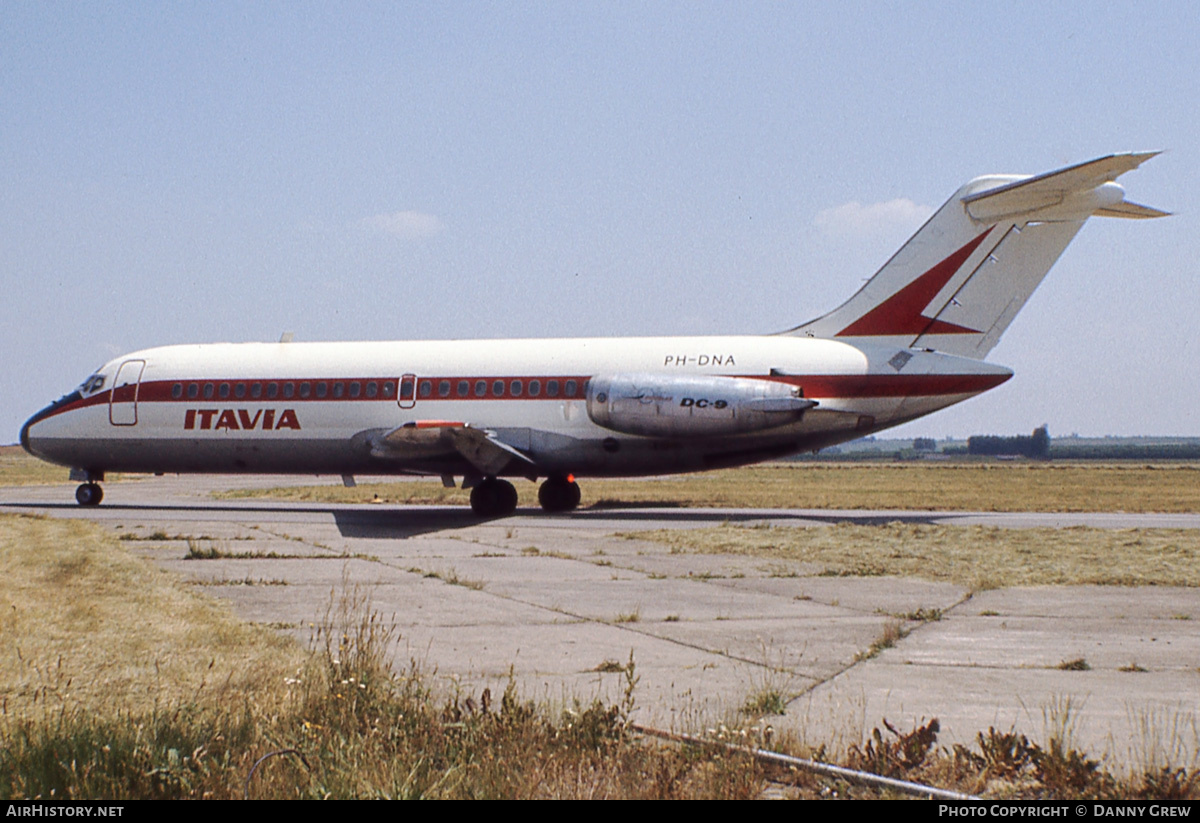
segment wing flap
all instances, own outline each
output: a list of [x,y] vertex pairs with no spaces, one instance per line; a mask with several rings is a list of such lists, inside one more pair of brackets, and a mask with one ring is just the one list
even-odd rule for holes
[[493,432],[458,421],[427,420],[409,422],[377,437],[372,444],[372,455],[381,459],[398,460],[428,458],[458,454],[484,475],[498,475],[514,458],[534,466],[533,460],[517,449],[497,438]]

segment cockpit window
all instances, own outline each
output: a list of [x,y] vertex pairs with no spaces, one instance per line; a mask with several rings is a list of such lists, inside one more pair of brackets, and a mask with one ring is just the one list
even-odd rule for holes
[[104,386],[105,380],[104,376],[97,374],[93,374],[79,387],[82,394],[90,394],[100,390]]

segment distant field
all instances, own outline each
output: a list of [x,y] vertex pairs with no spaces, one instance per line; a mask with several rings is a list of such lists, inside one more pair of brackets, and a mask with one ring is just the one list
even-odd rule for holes
[[[835,464],[773,464],[692,475],[642,479],[582,479],[583,506],[660,505],[706,507],[1083,512],[1200,512],[1200,464],[1127,465],[1119,464],[993,462],[947,463]],[[444,489],[438,481],[421,481],[361,485],[355,488],[327,485],[241,490],[220,493],[225,498],[261,497],[310,502],[318,502],[467,505],[468,492]],[[536,485],[516,479],[521,506],[536,506]]]
[[9,486],[67,483],[69,475],[69,469],[44,462],[30,456],[19,446],[0,446],[0,485]]
[[[0,486],[49,485],[70,483],[69,477],[70,469],[42,461],[29,455],[18,444],[9,446],[0,446]],[[114,473],[107,475],[105,482],[115,482],[143,477],[147,475],[121,474]]]
[[1013,529],[892,523],[876,527],[844,523],[827,527],[807,528],[783,527],[761,528],[726,525],[713,528],[632,532],[621,536],[661,543],[678,552],[737,555],[812,563],[820,576],[899,576],[957,583],[973,590],[1038,585],[1200,586],[1200,531],[1177,529],[1098,529],[1086,527]]

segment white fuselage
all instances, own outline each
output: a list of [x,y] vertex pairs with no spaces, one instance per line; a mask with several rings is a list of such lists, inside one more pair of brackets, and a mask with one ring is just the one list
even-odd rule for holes
[[[1012,376],[1010,370],[975,360],[919,350],[787,336],[179,345],[137,351],[109,362],[76,391],[31,418],[22,431],[22,443],[36,456],[100,476],[106,471],[483,475],[639,475],[738,465],[842,442],[936,411],[998,385]],[[598,400],[590,382],[606,375],[632,375],[654,386],[653,398],[678,414],[680,403],[719,403],[706,397],[672,398],[670,388],[678,386],[751,386],[734,378],[784,385],[813,406],[759,430],[653,436],[631,434],[596,423]],[[446,423],[478,428],[520,456],[494,472],[480,471],[463,450],[385,438],[391,431]]]

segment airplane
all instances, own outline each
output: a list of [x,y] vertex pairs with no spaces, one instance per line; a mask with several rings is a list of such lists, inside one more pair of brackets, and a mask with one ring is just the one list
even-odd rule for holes
[[1036,176],[987,175],[964,184],[845,304],[814,320],[771,335],[391,342],[301,342],[177,345],[140,350],[109,361],[70,393],[33,415],[20,430],[21,444],[33,456],[70,468],[80,506],[98,506],[107,472],[330,474],[352,486],[356,474],[429,475],[470,490],[471,508],[480,517],[506,517],[517,509],[517,492],[509,477],[540,481],[539,504],[549,512],[566,512],[579,506],[579,477],[662,475],[744,465],[835,445],[910,421],[992,389],[1012,377],[1012,370],[983,360],[1089,216],[1156,218],[1169,213],[1130,202],[1114,180],[1160,152],[1113,154]]

